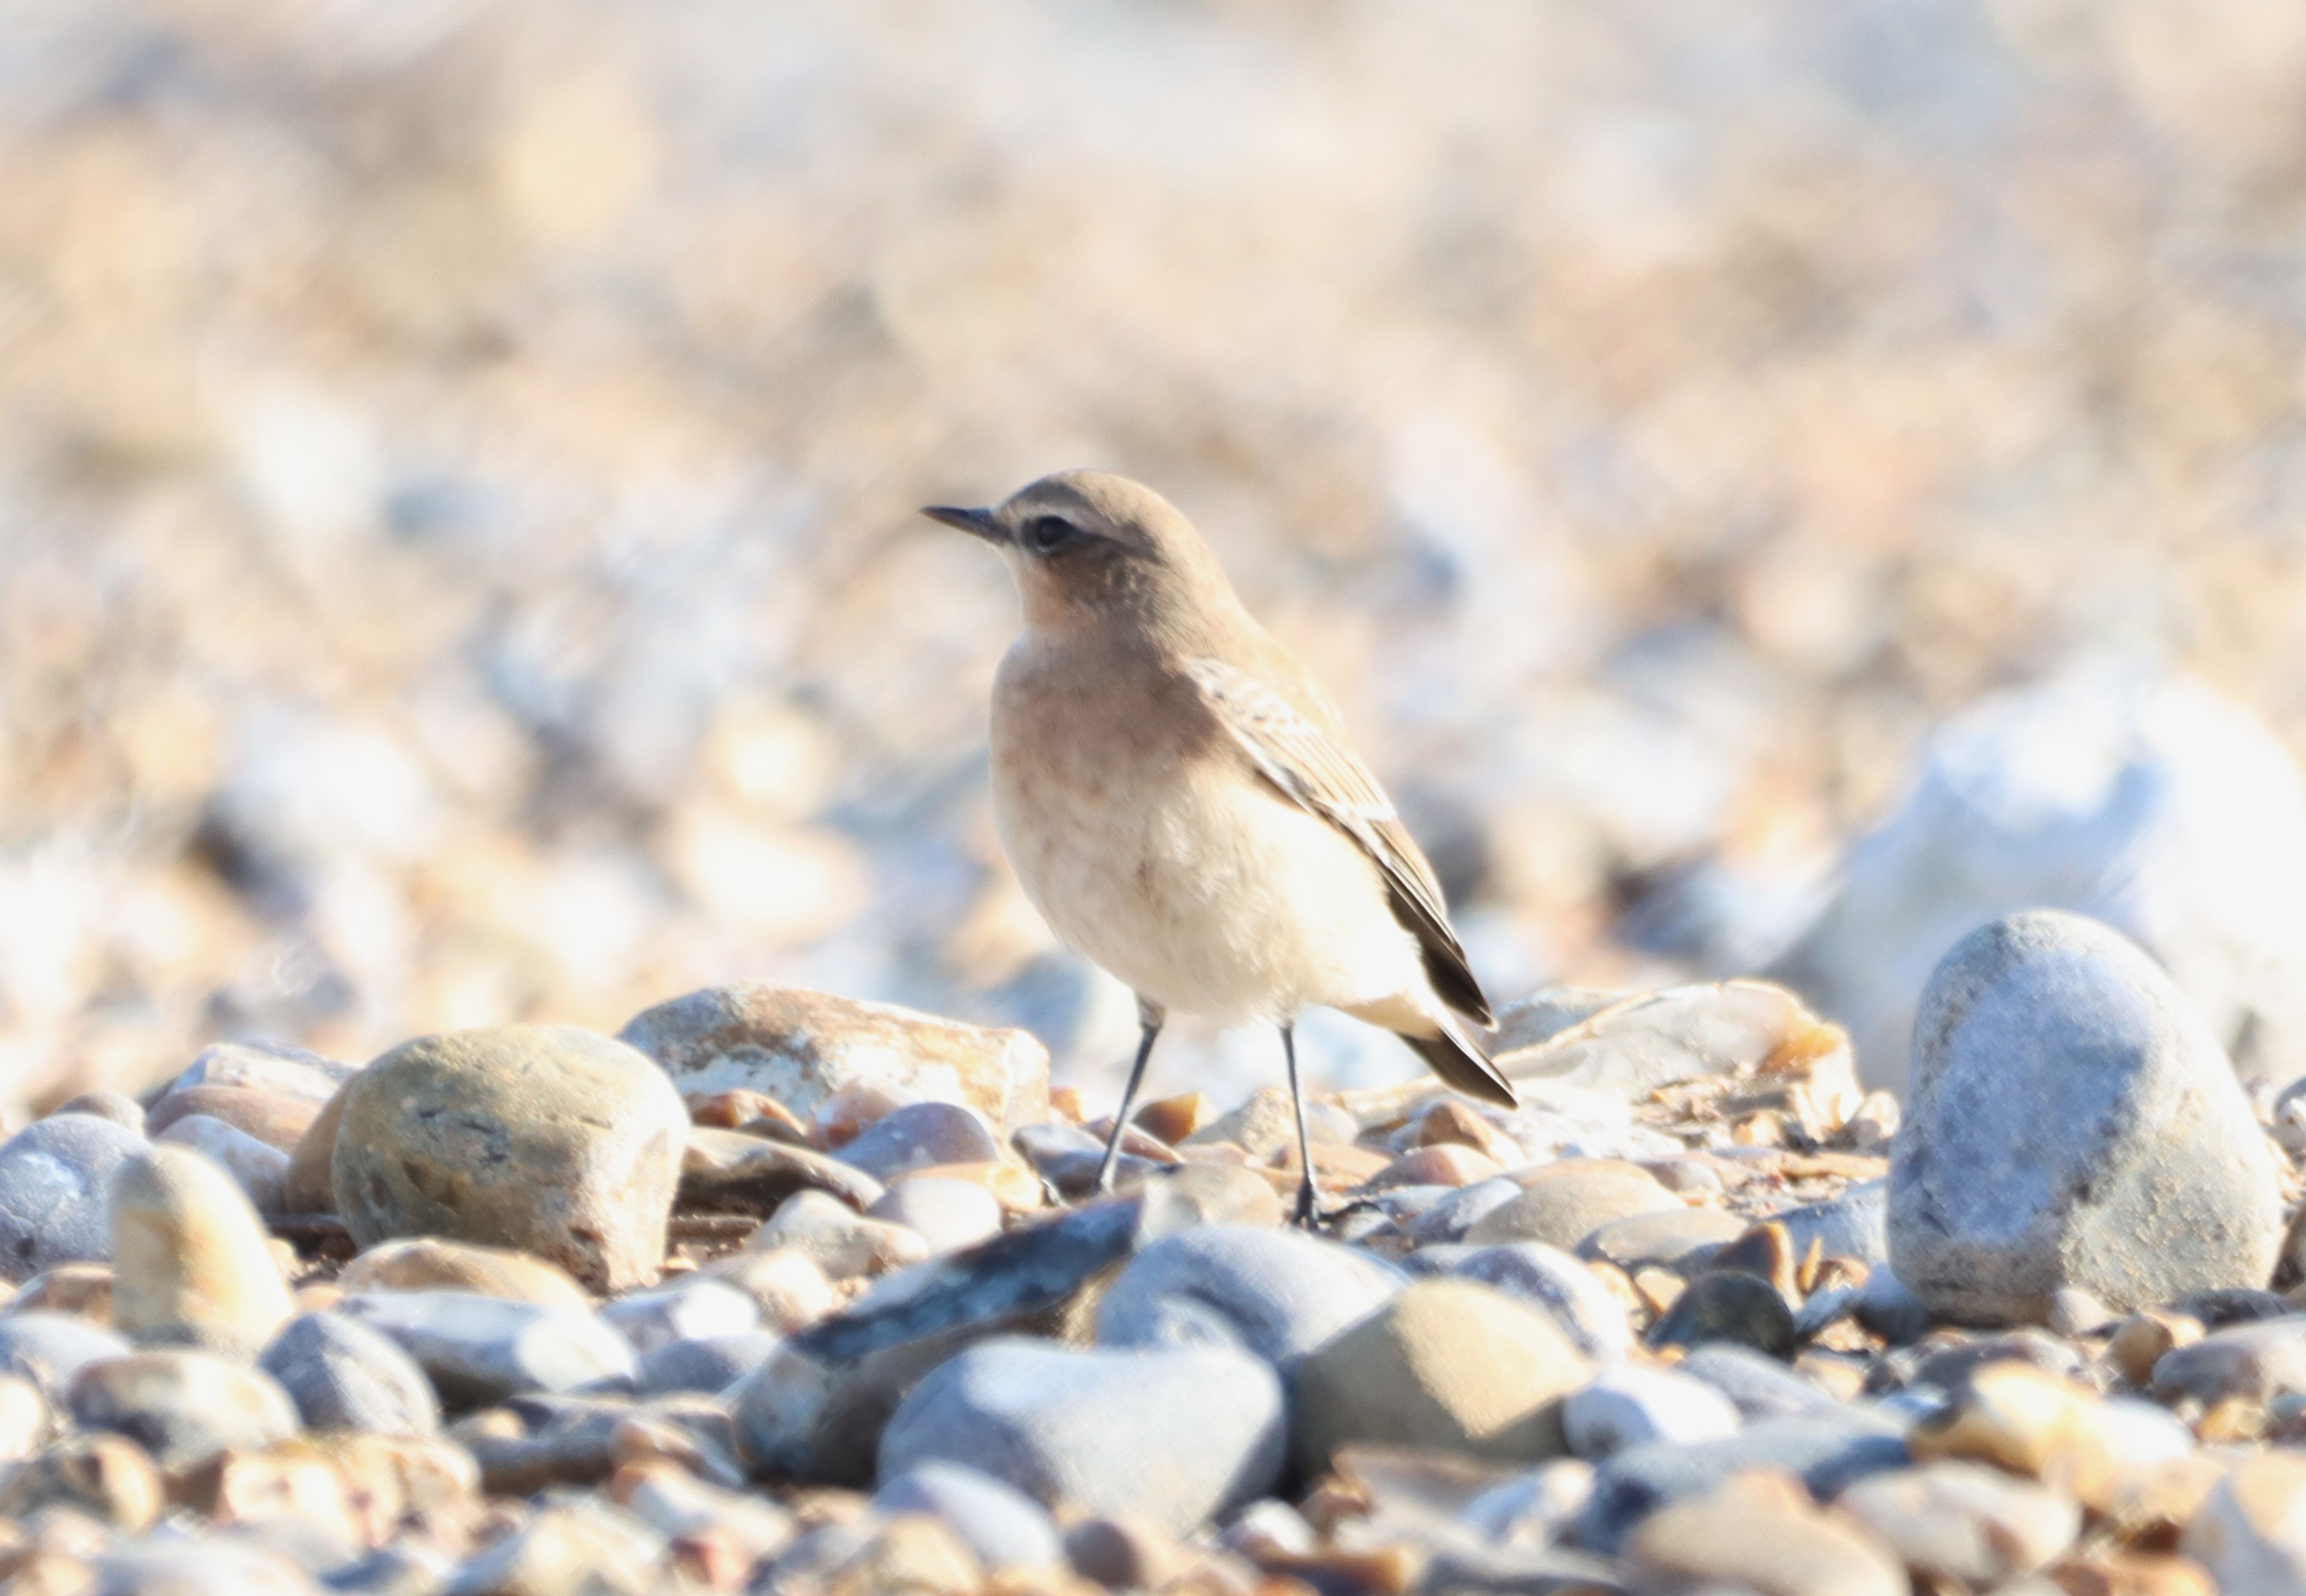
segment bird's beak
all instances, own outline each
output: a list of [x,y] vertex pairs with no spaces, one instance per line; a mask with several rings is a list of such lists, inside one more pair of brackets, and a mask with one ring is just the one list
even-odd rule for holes
[[923,507],[919,513],[932,519],[970,533],[989,542],[999,544],[1006,540],[991,510],[983,508],[969,508],[944,506]]

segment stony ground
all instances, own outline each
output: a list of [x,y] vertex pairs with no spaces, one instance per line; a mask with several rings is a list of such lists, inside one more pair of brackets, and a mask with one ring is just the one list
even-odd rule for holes
[[2217,1043],[2155,964],[2097,922],[2040,912],[1987,926],[1949,954],[1925,995],[1908,1103],[1860,1089],[1846,1037],[1777,986],[1745,981],[1637,995],[1556,988],[1508,1010],[1499,1039],[1522,1107],[1477,1109],[1426,1083],[1323,1097],[1312,1108],[1316,1168],[1335,1214],[1313,1234],[1281,1223],[1298,1172],[1286,1097],[1268,1089],[1220,1115],[1196,1095],[1149,1104],[1127,1135],[1117,1197],[1090,1191],[1105,1127],[1050,1081],[1031,1038],[783,987],[710,988],[637,1016],[618,1039],[569,1027],[508,1027],[415,1039],[358,1071],[290,1049],[212,1046],[147,1102],[91,1093],[0,1145],[0,1265],[17,1284],[0,1319],[0,1568],[21,1592],[1755,1592],[1764,1596],[2295,1591],[2305,1584],[2306,1319],[2293,1310],[2286,1104],[2253,1110]]

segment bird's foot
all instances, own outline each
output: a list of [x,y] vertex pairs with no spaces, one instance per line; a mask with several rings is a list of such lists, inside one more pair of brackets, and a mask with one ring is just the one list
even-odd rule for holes
[[1318,1189],[1311,1179],[1301,1182],[1290,1222],[1299,1228],[1317,1233],[1364,1205],[1350,1202],[1333,1208],[1325,1207],[1320,1203]]

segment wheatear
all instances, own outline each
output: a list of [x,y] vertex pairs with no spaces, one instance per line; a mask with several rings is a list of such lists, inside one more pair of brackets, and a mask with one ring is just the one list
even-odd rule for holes
[[1452,1088],[1509,1108],[1516,1097],[1471,1031],[1491,1024],[1491,1011],[1448,923],[1439,883],[1377,781],[1351,748],[1339,715],[1306,668],[1250,617],[1209,548],[1183,515],[1151,490],[1114,474],[1071,471],[1039,480],[991,510],[929,507],[923,514],[995,543],[1010,567],[1022,598],[1024,629],[998,668],[991,716],[992,790],[998,833],[1028,894],[1065,944],[1128,984],[1137,994],[1142,1033],[1097,1182],[1110,1191],[1116,1156],[1157,1037],[1171,1008],[1227,1024],[1262,1020],[1281,1029],[1303,1170],[1295,1211],[1301,1225],[1318,1218],[1318,1196],[1294,1043],[1294,1020],[1306,1004],[1328,1005],[1399,1034]]

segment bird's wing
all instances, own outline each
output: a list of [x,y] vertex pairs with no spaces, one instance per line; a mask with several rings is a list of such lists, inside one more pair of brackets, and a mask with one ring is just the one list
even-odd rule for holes
[[1187,661],[1184,670],[1217,720],[1276,788],[1308,811],[1337,826],[1361,847],[1380,871],[1396,918],[1417,937],[1436,993],[1451,1007],[1486,1028],[1494,1017],[1450,924],[1439,881],[1377,780],[1341,738],[1306,715],[1283,694],[1224,661],[1204,658]]

